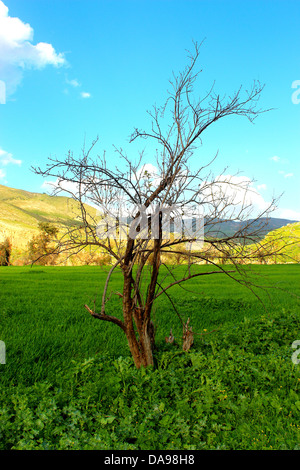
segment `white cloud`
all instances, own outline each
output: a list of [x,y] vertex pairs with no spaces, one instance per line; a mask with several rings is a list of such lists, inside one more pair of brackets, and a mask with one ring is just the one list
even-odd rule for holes
[[261,190],[266,190],[267,189],[267,185],[266,184],[262,184],[260,185],[258,185],[257,188],[259,190],[263,189]]
[[137,171],[137,179],[144,178],[142,179],[147,179],[148,177],[153,179],[157,178],[160,180],[162,178],[158,178],[159,171],[158,171],[157,167],[150,163],[145,163],[147,164],[143,164]]
[[22,160],[20,160],[13,158],[13,155],[0,148],[0,163],[6,166],[6,165],[11,164],[20,165],[22,164]]
[[22,22],[19,18],[9,16],[9,11],[5,4],[0,0],[0,72],[1,78],[6,84],[6,88],[7,94],[12,94],[20,83],[22,79],[24,69],[29,68],[42,69],[48,65],[57,67],[67,64],[63,54],[57,53],[51,44],[44,42],[40,42],[35,45],[32,43],[34,34],[33,28],[27,23]]
[[4,179],[6,176],[6,172],[4,170],[0,169],[0,179]]
[[244,215],[253,216],[257,216],[270,208],[270,202],[264,200],[264,198],[254,186],[252,180],[245,176],[220,175],[222,176],[217,176],[213,182],[202,183],[203,190],[202,193],[202,199],[206,207],[204,209],[209,215],[210,211],[209,207],[217,207],[218,212],[224,216],[226,212],[229,218],[233,218],[238,214],[242,208]]
[[300,212],[289,209],[281,209],[277,211],[276,216],[277,217],[291,220],[295,220],[300,221]]
[[278,162],[280,159],[280,157],[276,156],[272,156],[274,157],[270,157],[270,161],[271,160],[275,162]]
[[286,173],[286,172],[281,170],[277,172],[279,173],[277,174],[283,175],[285,179],[286,178],[289,178],[294,176],[294,173],[290,172],[291,173]]
[[[66,77],[66,79],[65,80],[67,85],[74,88],[78,88],[82,86],[78,79],[71,79],[71,80]],[[85,92],[83,91],[79,93],[79,95],[82,99],[86,99],[91,98],[91,94],[89,92]],[[69,88],[65,88],[64,91],[64,93],[68,95],[69,93]]]
[[86,99],[91,97],[91,94],[87,92],[81,92],[81,94],[80,94],[82,98]]
[[77,79],[72,79],[70,80],[66,78],[66,82],[69,86],[70,85],[75,88],[80,87],[81,85]]

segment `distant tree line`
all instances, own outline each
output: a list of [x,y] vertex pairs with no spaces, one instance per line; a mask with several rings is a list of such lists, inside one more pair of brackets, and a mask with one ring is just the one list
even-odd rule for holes
[[[38,225],[39,233],[31,238],[28,244],[27,251],[27,258],[25,264],[30,263],[46,266],[65,264],[67,258],[69,259],[68,247],[66,247],[65,254],[65,258],[57,249],[57,244],[58,240],[59,228],[50,222],[40,222]],[[109,265],[111,262],[111,257],[106,253],[92,252],[88,252],[81,250],[83,251],[77,253],[75,257],[70,258],[71,265]]]

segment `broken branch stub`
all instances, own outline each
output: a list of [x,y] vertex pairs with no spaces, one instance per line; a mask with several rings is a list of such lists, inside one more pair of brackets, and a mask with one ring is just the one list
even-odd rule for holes
[[192,327],[189,326],[189,321],[190,321],[189,317],[186,323],[187,324],[183,324],[183,349],[184,351],[188,351],[191,347],[193,345],[194,339],[194,334],[192,330]]
[[170,331],[170,333],[169,337],[165,337],[165,341],[168,343],[173,343],[175,338],[174,337],[172,332],[172,328]]

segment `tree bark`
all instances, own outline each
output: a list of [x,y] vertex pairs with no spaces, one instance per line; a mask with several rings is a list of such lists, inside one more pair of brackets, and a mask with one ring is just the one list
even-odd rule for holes
[[139,308],[134,310],[133,314],[135,321],[137,331],[133,328],[127,330],[126,334],[130,350],[135,364],[137,368],[143,367],[154,366],[153,355],[154,335],[153,331],[152,322],[147,321],[143,316],[143,312],[141,312]]
[[125,332],[130,350],[135,364],[137,368],[153,365],[153,355],[152,351],[154,343],[154,331],[152,322],[150,320],[150,316],[145,316],[145,308],[137,306],[132,299],[132,287],[134,283],[131,270],[129,266],[129,261],[133,244],[129,241],[125,258],[128,263],[127,266],[123,266],[124,285],[123,290],[123,310],[124,324],[127,326]]

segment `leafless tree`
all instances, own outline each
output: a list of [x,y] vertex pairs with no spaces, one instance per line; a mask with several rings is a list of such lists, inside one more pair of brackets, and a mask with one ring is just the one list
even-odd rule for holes
[[[70,151],[64,159],[51,159],[45,169],[35,168],[35,173],[56,179],[54,195],[66,190],[81,209],[80,224],[70,228],[61,236],[57,249],[61,253],[77,253],[89,247],[104,251],[111,256],[111,264],[104,287],[101,308],[98,312],[86,305],[87,309],[94,318],[114,323],[124,331],[136,367],[153,365],[153,351],[155,343],[155,330],[151,318],[154,302],[162,295],[166,295],[180,316],[169,294],[171,288],[196,277],[219,274],[228,276],[249,287],[253,286],[247,275],[247,264],[266,259],[274,253],[273,246],[264,243],[262,233],[269,214],[276,204],[274,198],[260,214],[253,214],[254,207],[251,196],[255,192],[251,181],[238,175],[229,176],[224,168],[222,175],[214,176],[210,169],[217,155],[207,163],[199,163],[199,156],[194,160],[204,131],[219,120],[231,116],[245,117],[252,123],[258,115],[266,111],[258,108],[258,102],[264,86],[255,80],[250,89],[244,91],[241,86],[232,96],[222,97],[215,93],[214,86],[199,98],[195,99],[195,83],[199,73],[195,70],[199,55],[200,46],[196,42],[192,52],[188,54],[188,64],[182,72],[172,77],[167,99],[162,107],[154,106],[150,113],[151,125],[149,132],[135,128],[130,140],[145,139],[154,144],[156,163],[154,172],[144,165],[144,152],[140,153],[135,162],[121,149],[116,149],[118,160],[115,168],[104,155],[93,158],[92,154],[98,139],[77,158]],[[203,216],[201,220],[204,236],[199,246],[199,233],[191,229],[167,230],[163,212],[168,211],[170,224],[178,219],[178,210],[182,214],[190,213],[190,208],[201,209]],[[123,291],[115,293],[122,298],[122,316],[107,314],[106,307],[111,276],[120,270],[123,277]],[[193,332],[188,320],[182,321],[184,349],[188,349],[193,341]],[[223,229],[229,221],[235,223],[233,233]],[[175,269],[180,258],[184,263],[184,271]],[[89,210],[91,206],[98,208],[98,214]],[[203,268],[202,263],[210,265],[211,269]]]

